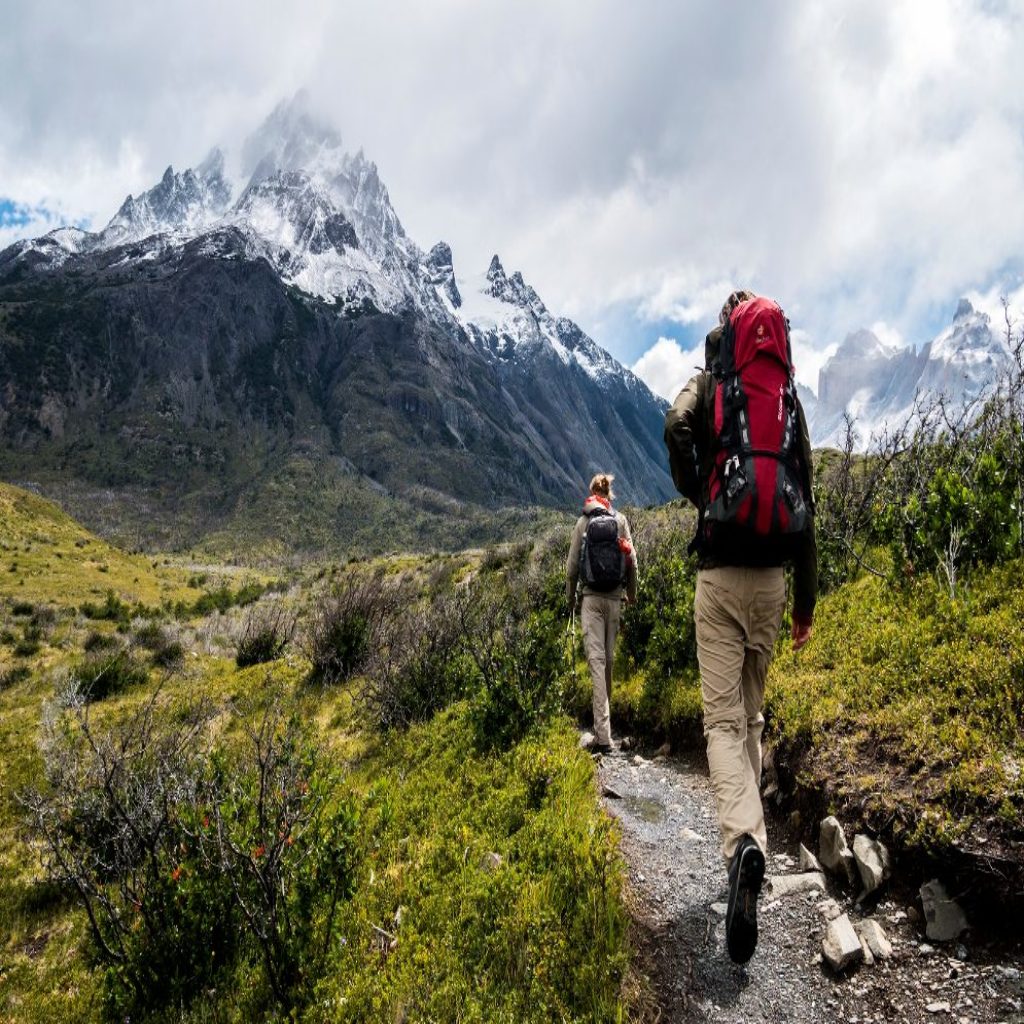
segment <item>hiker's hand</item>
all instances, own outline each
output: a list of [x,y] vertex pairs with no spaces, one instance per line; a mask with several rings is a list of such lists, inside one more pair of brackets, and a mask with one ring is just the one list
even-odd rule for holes
[[812,632],[812,625],[810,620],[802,620],[794,617],[792,627],[792,648],[794,652],[799,650],[807,643],[811,636]]

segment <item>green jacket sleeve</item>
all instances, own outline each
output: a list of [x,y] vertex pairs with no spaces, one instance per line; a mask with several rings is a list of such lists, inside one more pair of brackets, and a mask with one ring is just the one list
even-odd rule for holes
[[818,569],[815,518],[815,504],[813,494],[813,471],[812,452],[806,420],[802,405],[797,401],[801,469],[804,479],[805,492],[810,512],[808,523],[799,539],[793,561],[793,577],[794,595],[793,616],[807,624],[812,620],[817,597],[818,583]]
[[709,374],[702,372],[694,376],[681,391],[666,415],[664,436],[674,483],[678,491],[695,505],[699,507],[701,500],[700,476],[698,461],[698,449],[704,440],[702,436]]

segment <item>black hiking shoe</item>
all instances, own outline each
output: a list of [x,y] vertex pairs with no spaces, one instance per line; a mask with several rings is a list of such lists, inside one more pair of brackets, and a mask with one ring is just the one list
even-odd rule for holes
[[757,909],[757,900],[761,890],[765,871],[765,858],[754,839],[745,834],[740,841],[729,867],[729,895],[726,918],[726,945],[730,957],[736,964],[745,964],[753,954],[758,940]]

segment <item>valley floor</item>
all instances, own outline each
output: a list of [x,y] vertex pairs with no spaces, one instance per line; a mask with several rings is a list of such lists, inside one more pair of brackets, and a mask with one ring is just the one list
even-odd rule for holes
[[[712,794],[703,759],[643,759],[624,751],[601,759],[598,773],[607,811],[621,824],[640,967],[651,986],[642,1020],[664,1024],[819,1024],[823,1021],[907,1024],[940,1020],[977,1024],[1024,1021],[1024,944],[991,944],[969,933],[962,942],[949,945],[931,944],[907,918],[902,898],[887,892],[871,915],[880,921],[894,948],[891,959],[837,978],[820,960],[823,921],[814,904],[825,897],[816,892],[775,896],[767,883],[760,904],[761,941],[752,961],[744,969],[731,964],[725,951],[723,911],[728,894]],[[777,823],[770,822],[769,876],[795,872],[797,845]],[[830,880],[830,895],[856,920],[851,897],[836,890]]]

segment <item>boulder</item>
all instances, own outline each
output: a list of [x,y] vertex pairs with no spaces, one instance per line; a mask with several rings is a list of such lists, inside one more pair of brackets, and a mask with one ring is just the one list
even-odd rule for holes
[[802,872],[806,872],[810,871],[817,872],[822,872],[823,868],[818,858],[802,844],[799,845],[799,867]]
[[834,899],[828,898],[818,902],[816,905],[817,912],[822,916],[826,923],[839,917],[842,913],[840,906]]
[[853,854],[864,889],[864,896],[873,893],[891,876],[891,859],[887,848],[880,842],[858,833],[853,842]]
[[927,936],[930,940],[942,942],[955,940],[968,926],[968,922],[962,909],[948,894],[943,885],[937,880],[933,880],[921,886],[920,893],[923,907]]
[[858,923],[857,930],[862,940],[875,958],[881,960],[888,959],[892,954],[893,948],[880,924],[875,919],[867,918]]
[[481,866],[485,872],[491,874],[497,871],[503,865],[503,859],[500,854],[492,851],[487,853],[482,860]]
[[864,954],[860,939],[846,913],[828,923],[822,946],[824,958],[833,970],[838,973],[863,961]]
[[855,859],[848,845],[841,825],[834,816],[829,816],[820,823],[819,858],[825,868],[854,884],[859,876]]
[[579,747],[582,749],[590,749],[596,742],[596,736],[591,731],[584,731],[580,733],[579,740]]
[[774,875],[769,877],[773,894],[778,897],[814,890],[825,892],[825,878],[822,873],[814,872],[804,872],[806,873],[783,875]]

